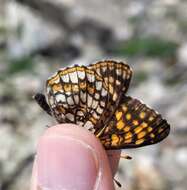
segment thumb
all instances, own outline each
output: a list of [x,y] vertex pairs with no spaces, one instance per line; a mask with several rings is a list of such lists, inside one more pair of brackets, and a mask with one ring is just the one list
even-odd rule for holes
[[[72,124],[62,124],[64,125],[59,125],[49,128],[40,139],[38,144],[37,153],[33,169],[32,181],[31,190],[98,190],[114,190],[113,178],[111,168],[117,168],[114,166],[110,167],[109,161],[105,151],[102,146],[98,139],[92,134],[85,129]],[[117,163],[115,160],[115,166]]]

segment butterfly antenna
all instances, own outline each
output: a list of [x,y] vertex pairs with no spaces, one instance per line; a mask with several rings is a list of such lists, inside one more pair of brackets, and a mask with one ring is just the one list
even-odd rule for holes
[[133,158],[127,154],[122,153],[120,156],[120,158],[131,160]]
[[114,181],[119,188],[123,187],[122,186],[120,182],[114,178],[113,179]]

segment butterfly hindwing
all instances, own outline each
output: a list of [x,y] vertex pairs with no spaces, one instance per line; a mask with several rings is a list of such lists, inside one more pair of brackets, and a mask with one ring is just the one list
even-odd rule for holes
[[170,127],[166,120],[162,119],[161,115],[157,113],[152,109],[141,103],[139,100],[131,98],[132,97],[123,96],[119,106],[108,125],[104,131],[99,137],[102,143],[106,149],[132,148],[135,148],[152,144],[159,142],[165,138],[169,133]]

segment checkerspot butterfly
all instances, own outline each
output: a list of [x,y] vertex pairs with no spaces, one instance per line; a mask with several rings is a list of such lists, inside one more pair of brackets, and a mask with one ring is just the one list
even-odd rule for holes
[[126,95],[130,82],[132,74],[132,71],[129,65],[123,63],[110,60],[104,60],[88,66],[78,66],[76,65],[72,67],[58,70],[54,75],[46,81],[47,101],[44,95],[39,93],[35,95],[35,99],[38,103],[49,115],[54,116],[59,123],[74,123],[84,127],[93,133],[99,138],[105,149],[112,149],[135,148],[156,143],[159,142],[169,135],[170,127],[165,119],[163,119],[161,115],[138,100]]

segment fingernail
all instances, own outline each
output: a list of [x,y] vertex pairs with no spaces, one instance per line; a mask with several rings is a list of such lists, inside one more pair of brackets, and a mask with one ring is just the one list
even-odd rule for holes
[[37,160],[38,182],[38,189],[41,190],[85,190],[93,190],[97,180],[99,171],[99,162],[97,158],[96,152],[88,145],[84,142],[80,140],[65,136],[51,136],[47,137],[43,137],[38,146]]

